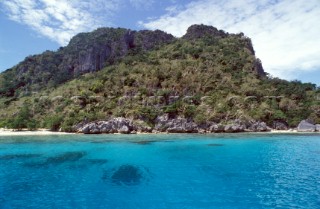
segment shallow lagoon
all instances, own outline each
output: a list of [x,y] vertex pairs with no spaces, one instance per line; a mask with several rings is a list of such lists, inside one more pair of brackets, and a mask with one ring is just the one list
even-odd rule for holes
[[0,137],[0,209],[19,208],[87,208],[138,209],[207,208],[320,208],[320,135],[292,134],[269,134],[195,135],[189,134],[183,135],[174,134],[170,135],[78,135],[56,136],[32,136]]

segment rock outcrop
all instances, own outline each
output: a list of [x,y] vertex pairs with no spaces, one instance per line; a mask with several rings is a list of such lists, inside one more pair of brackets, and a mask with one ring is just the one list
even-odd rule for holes
[[312,132],[316,131],[316,125],[310,123],[306,120],[302,120],[299,124],[297,128],[297,131],[300,132]]
[[244,122],[240,120],[236,120],[230,121],[227,125],[221,124],[217,124],[213,122],[208,122],[205,124],[198,125],[193,121],[189,119],[179,117],[175,118],[169,118],[169,113],[156,117],[155,126],[152,128],[144,122],[140,120],[132,120],[124,118],[114,118],[109,120],[103,121],[98,121],[86,123],[81,123],[73,127],[74,131],[79,133],[90,134],[113,133],[129,134],[138,133],[151,133],[149,132],[157,133],[161,132],[174,133],[220,133],[255,132],[263,132],[272,130],[264,122],[254,121]]
[[192,121],[188,121],[187,119],[183,118],[169,119],[169,115],[167,114],[165,114],[165,115],[157,117],[156,122],[156,124],[154,130],[161,132],[178,133],[194,133],[198,132],[198,125]]
[[243,132],[245,129],[246,128],[242,125],[236,124],[229,124],[224,127],[224,132],[229,133]]
[[152,129],[148,126],[141,123],[135,123],[131,120],[124,118],[119,117],[121,118],[115,118],[105,121],[100,121],[92,122],[85,124],[80,124],[74,127],[74,131],[79,133],[90,134],[112,133],[115,133],[128,134],[132,132],[150,132]]
[[219,133],[224,132],[225,128],[224,125],[220,124],[215,124],[211,125],[208,129],[208,132],[213,133]]
[[107,65],[113,63],[126,55],[131,48],[139,48],[139,50],[150,50],[161,44],[168,43],[175,39],[172,35],[159,30],[153,31],[141,30],[143,31],[133,31],[128,29],[116,28],[100,28],[90,33],[81,33],[72,38],[68,46],[63,49],[65,53],[62,64],[68,68],[72,68],[72,71],[76,74],[82,74],[88,72],[96,71],[101,69]]
[[288,126],[287,122],[280,120],[275,120],[274,122],[273,120],[272,128],[276,130],[287,130],[289,129]]
[[272,130],[267,126],[268,125],[264,122],[257,121],[252,121],[248,127],[248,129],[247,127],[248,131],[255,132],[264,132]]

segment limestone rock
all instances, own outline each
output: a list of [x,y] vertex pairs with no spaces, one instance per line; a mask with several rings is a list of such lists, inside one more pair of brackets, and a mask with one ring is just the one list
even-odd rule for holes
[[249,131],[256,132],[261,132],[270,131],[271,129],[267,126],[265,122],[254,121],[248,126],[247,130]]
[[245,128],[243,125],[235,124],[229,124],[225,126],[224,129],[225,132],[228,133],[243,132]]
[[279,120],[275,120],[274,122],[273,120],[272,128],[276,130],[288,130],[288,125],[285,121]]
[[180,118],[170,119],[169,118],[168,114],[164,114],[166,115],[158,116],[156,120],[155,130],[160,132],[179,133],[193,133],[198,132],[198,128],[197,124],[192,121],[188,120],[184,118]]
[[316,125],[314,125],[305,120],[302,120],[299,124],[297,128],[297,131],[300,132],[314,132],[316,129]]
[[126,134],[130,133],[130,130],[128,126],[124,125],[118,129],[118,133]]
[[224,128],[226,128],[221,124],[214,124],[212,125],[208,128],[208,130],[209,132],[216,133],[224,132]]
[[113,118],[109,120],[105,121],[98,121],[87,123],[81,123],[73,127],[74,131],[79,133],[90,134],[111,133],[118,133],[125,134],[141,132],[151,132],[152,128],[141,121],[135,121],[135,124],[132,120],[120,117],[118,118]]

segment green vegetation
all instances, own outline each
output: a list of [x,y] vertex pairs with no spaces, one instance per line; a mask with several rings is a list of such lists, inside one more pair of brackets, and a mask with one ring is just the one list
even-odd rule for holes
[[[74,76],[68,71],[57,76],[47,74],[45,69],[41,75],[34,75],[30,67],[22,80],[13,80],[19,66],[0,74],[0,126],[18,129],[25,128],[34,129],[40,127],[45,127],[54,130],[60,130],[71,131],[71,127],[79,122],[107,119],[113,117],[124,117],[142,120],[152,126],[157,116],[168,112],[170,117],[179,116],[192,119],[199,125],[208,121],[223,122],[234,119],[266,121],[270,126],[274,120],[286,120],[290,126],[295,126],[303,119],[309,118],[320,123],[320,100],[316,99],[320,93],[314,84],[297,81],[287,81],[266,76],[262,69],[260,61],[254,55],[250,39],[240,34],[235,35],[231,34],[223,37],[206,35],[195,39],[189,38],[176,39],[170,43],[163,44],[151,50],[129,49],[126,56],[121,57],[99,71],[92,72],[82,75]],[[60,58],[66,49],[62,49],[57,52],[45,52],[41,58],[44,65],[50,72],[57,68],[53,65],[60,63]],[[27,58],[30,65],[37,69],[32,59],[40,59],[38,55]],[[90,42],[77,35],[79,40],[73,38],[72,45],[80,40]]]

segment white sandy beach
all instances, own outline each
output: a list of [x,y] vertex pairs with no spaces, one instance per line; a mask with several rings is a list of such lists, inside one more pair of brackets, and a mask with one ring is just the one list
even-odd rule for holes
[[0,136],[21,136],[38,135],[65,135],[72,134],[74,133],[58,132],[53,132],[49,130],[45,129],[41,129],[34,131],[23,130],[19,131],[8,129],[0,129]]
[[272,133],[300,133],[295,129],[283,130],[279,130],[273,129],[269,132]]

